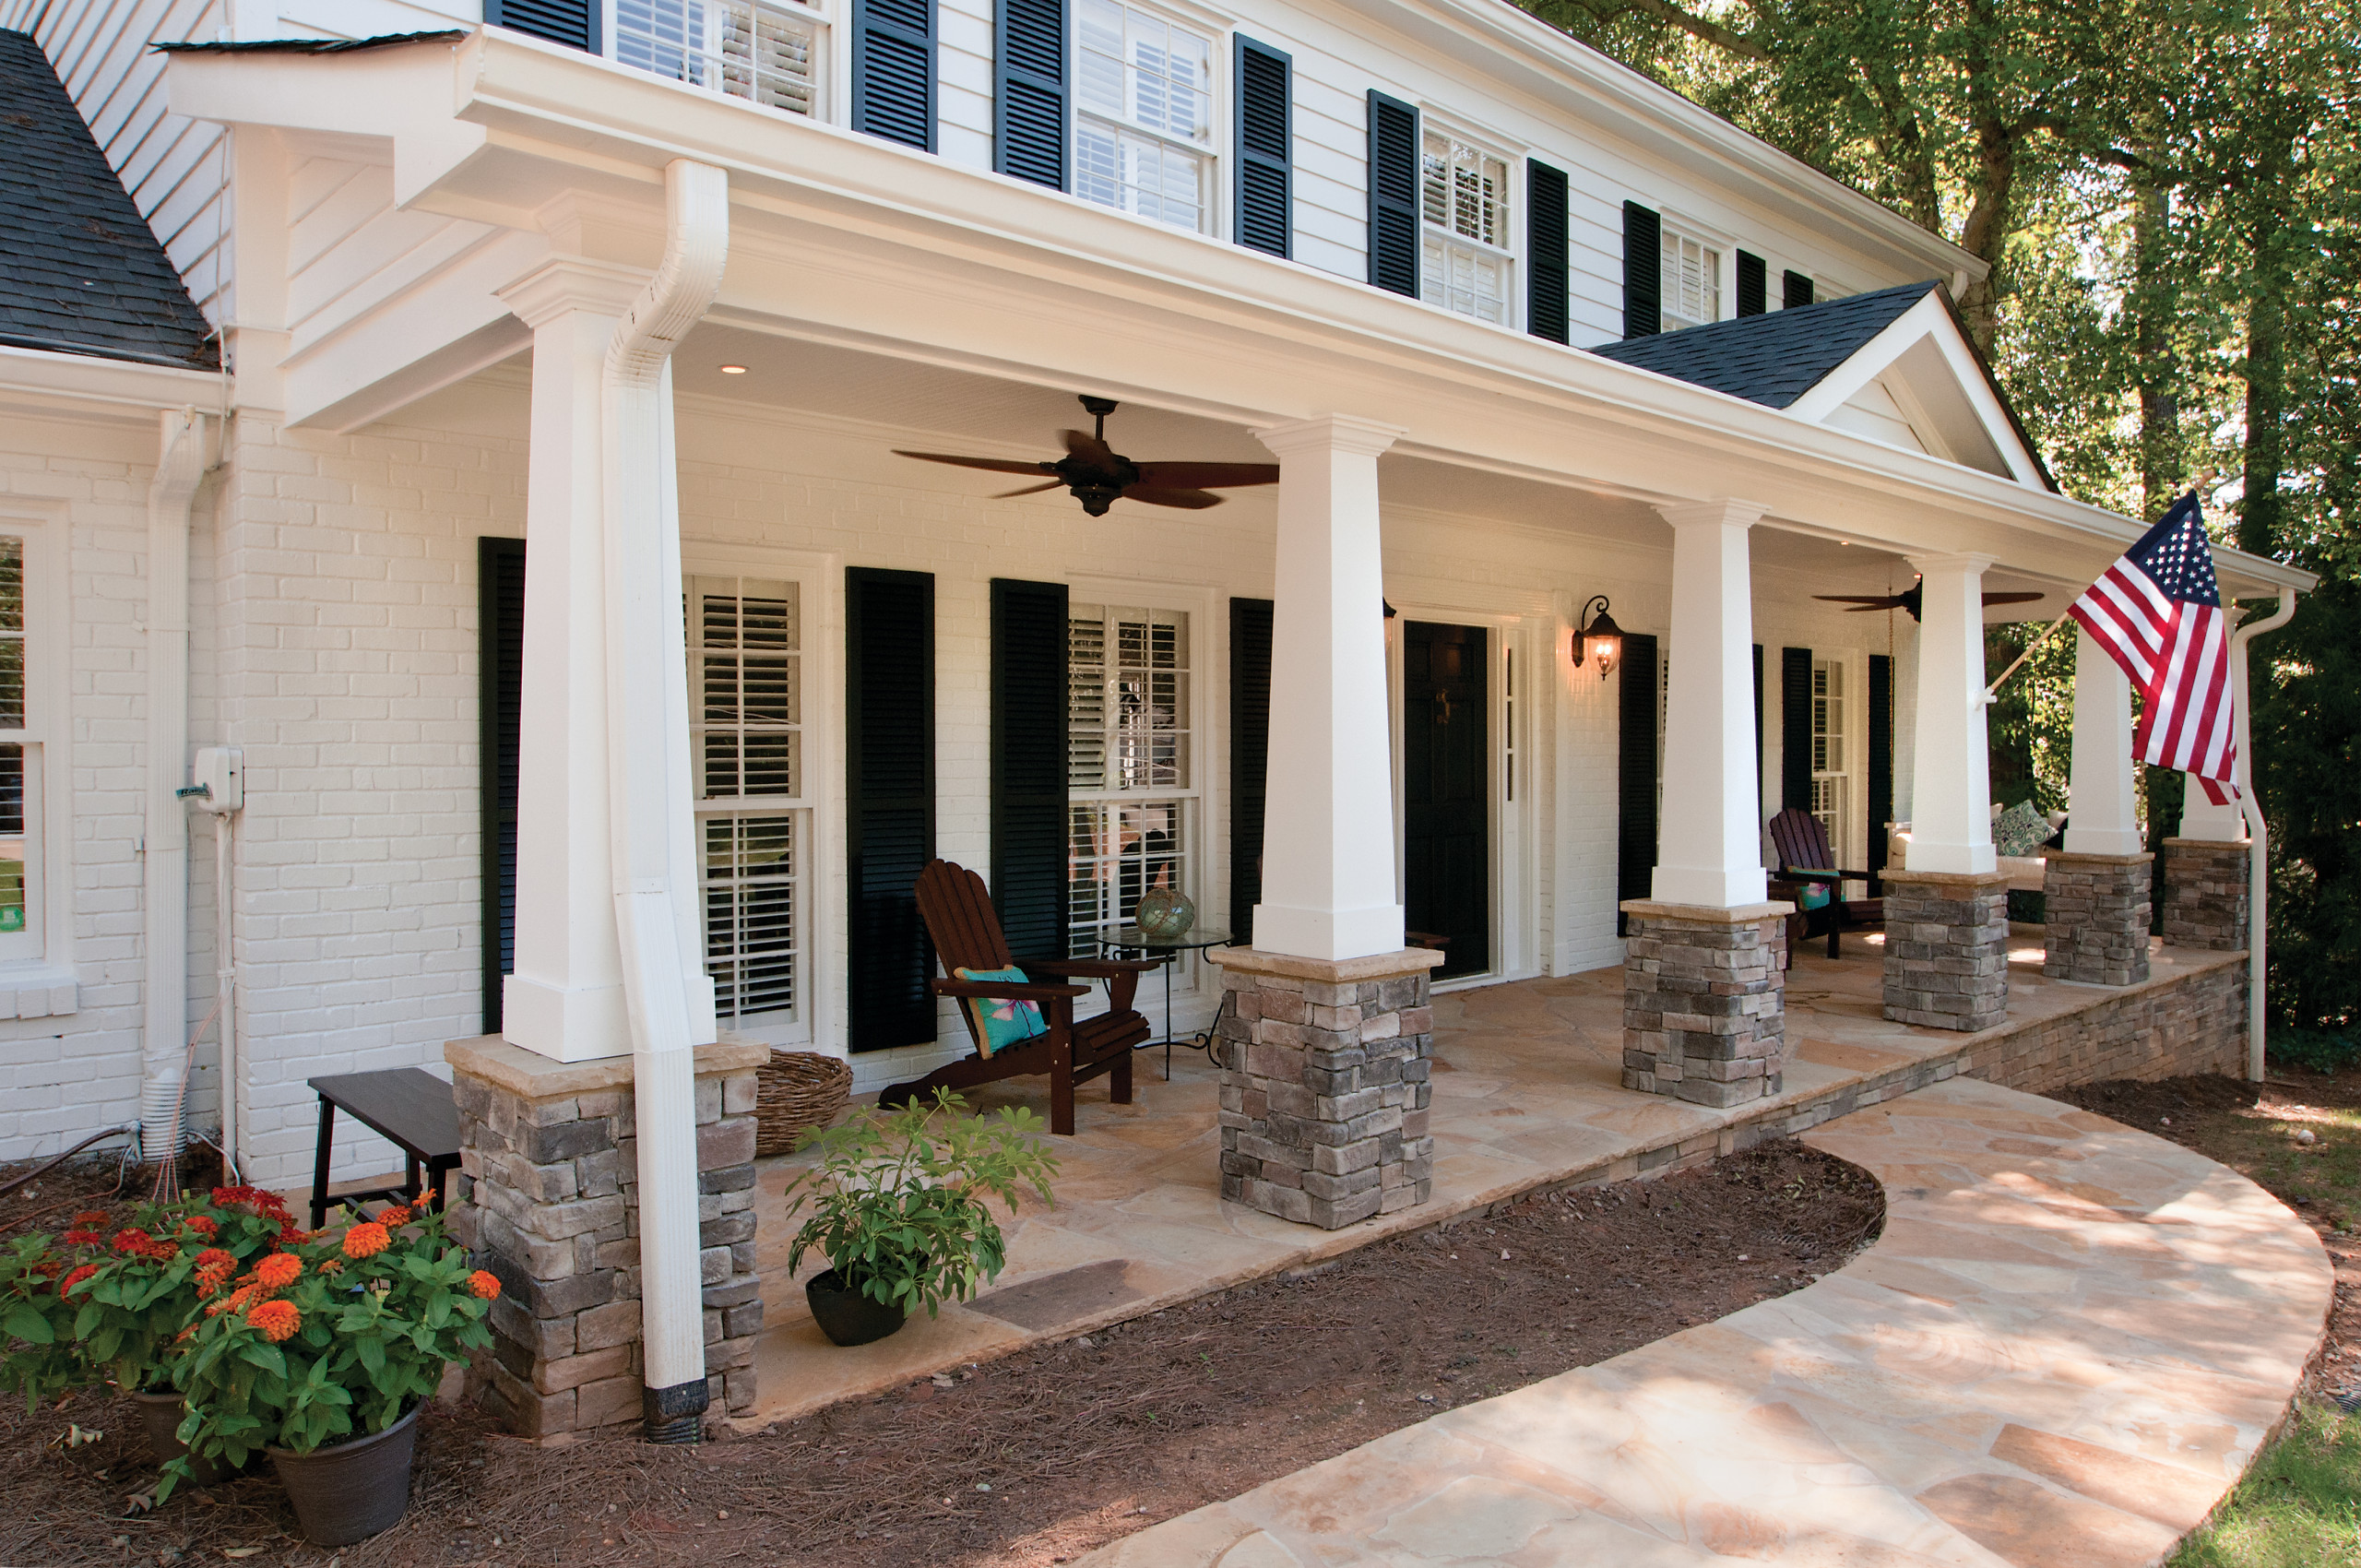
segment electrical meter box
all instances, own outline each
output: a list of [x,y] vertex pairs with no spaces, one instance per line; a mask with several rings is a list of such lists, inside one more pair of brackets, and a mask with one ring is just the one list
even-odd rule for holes
[[242,750],[232,747],[202,747],[196,750],[192,774],[192,787],[202,791],[192,796],[193,802],[203,809],[217,814],[231,814],[243,809],[243,775]]

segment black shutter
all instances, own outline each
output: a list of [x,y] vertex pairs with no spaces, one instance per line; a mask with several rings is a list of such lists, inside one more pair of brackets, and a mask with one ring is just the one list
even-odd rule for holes
[[[1618,902],[1650,897],[1657,850],[1658,756],[1658,640],[1652,635],[1625,632],[1623,636],[1619,695]],[[1627,923],[1619,910],[1616,931],[1622,935]]]
[[1814,280],[1808,276],[1787,269],[1783,276],[1782,309],[1793,309],[1811,305],[1814,302]]
[[1369,281],[1376,287],[1414,298],[1418,296],[1418,175],[1420,147],[1419,116],[1418,109],[1373,89],[1368,93],[1369,214]]
[[1062,191],[1068,187],[1068,0],[1000,0],[995,34],[994,167],[1000,172]]
[[482,1014],[484,1033],[499,1033],[503,1024],[503,978],[514,969],[518,766],[521,753],[521,679],[526,544],[521,539],[485,537],[479,539],[479,676]]
[[1527,232],[1530,238],[1528,332],[1560,343],[1569,343],[1570,248],[1568,177],[1563,172],[1536,160],[1527,160]]
[[1764,738],[1764,645],[1755,644],[1752,647],[1753,707],[1755,743],[1755,777],[1759,792],[1763,758]]
[[1781,789],[1782,809],[1811,810],[1812,665],[1814,656],[1809,648],[1783,648],[1782,675],[1783,757]]
[[929,574],[853,567],[847,572],[847,677],[846,707],[849,1049],[858,1052],[929,1042],[936,1037],[935,1006],[930,989],[934,956],[913,896],[916,879],[935,850],[933,577]]
[[[1893,817],[1893,757],[1892,660],[1890,656],[1872,654],[1869,660],[1869,684],[1867,815],[1870,871],[1882,871],[1888,862],[1888,835],[1885,826]],[[1880,889],[1872,884],[1869,896],[1878,896]]]
[[1265,813],[1274,603],[1266,600],[1233,598],[1229,600],[1230,889],[1229,927],[1240,944],[1252,945],[1254,908],[1261,897]]
[[1062,958],[1067,955],[1066,837],[1068,823],[1068,590],[1066,585],[997,578],[991,581],[991,891],[1008,946],[1019,957]]
[[1745,316],[1764,314],[1767,308],[1767,267],[1762,257],[1741,249],[1736,253],[1737,315]]
[[1291,56],[1240,35],[1236,38],[1237,126],[1236,239],[1240,244],[1284,257],[1291,255],[1292,123]]
[[932,152],[935,147],[935,7],[933,0],[852,0],[850,89],[853,129]]
[[484,19],[487,24],[505,27],[528,36],[594,53],[600,53],[599,19],[602,8],[597,0],[485,0]]
[[1661,217],[1656,211],[1627,200],[1623,205],[1624,244],[1623,272],[1624,320],[1622,337],[1627,339],[1661,332]]

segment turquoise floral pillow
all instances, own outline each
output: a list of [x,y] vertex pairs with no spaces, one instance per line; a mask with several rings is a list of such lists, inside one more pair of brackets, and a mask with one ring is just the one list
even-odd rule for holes
[[[981,1041],[980,1051],[986,1058],[1009,1046],[1020,1044],[1048,1032],[1038,1004],[1030,1001],[988,998],[968,998],[965,1002],[974,1020]],[[955,977],[963,980],[986,982],[1003,981],[1019,984],[1031,983],[1023,970],[1014,966],[999,969],[956,968]]]
[[1994,821],[1992,831],[1994,848],[1999,855],[2010,857],[2036,856],[2053,831],[2047,821],[2030,800],[2007,809]]

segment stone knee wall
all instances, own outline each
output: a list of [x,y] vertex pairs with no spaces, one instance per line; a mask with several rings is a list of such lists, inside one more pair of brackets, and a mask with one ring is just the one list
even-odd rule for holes
[[2165,893],[2162,934],[2167,946],[2241,952],[2248,946],[2248,845],[2175,838],[2164,842]]
[[1431,1043],[1428,967],[1442,956],[1418,950],[1384,957],[1331,962],[1232,949],[1208,956],[1223,967],[1227,1005],[1219,1031],[1222,1196],[1281,1218],[1330,1229],[1426,1202],[1431,1194],[1432,1141],[1428,1130]]
[[1787,942],[1786,904],[1723,911],[1631,900],[1620,906],[1628,920],[1624,969],[1623,1087],[1720,1109],[1782,1093],[1785,1053],[1784,988]]
[[[448,1047],[461,1131],[461,1164],[452,1188],[452,1231],[503,1284],[490,1319],[495,1341],[484,1398],[514,1431],[536,1438],[642,1420],[641,1294],[634,1099],[629,1058],[567,1064],[540,1059],[492,1037]],[[753,1347],[763,1316],[755,1256],[754,1067],[768,1052],[729,1045],[698,1051],[696,1098],[701,1271],[709,1409],[747,1409],[755,1398]]]
[[1968,1075],[2031,1093],[2114,1079],[2157,1079],[2209,1073],[2243,1078],[2247,1062],[2247,964],[2243,957],[2190,974],[2158,980],[1970,1047],[1964,1070]]
[[2150,855],[2093,855],[2052,851],[2045,861],[2045,977],[2114,987],[2139,983],[2150,978],[2149,948],[2153,859]]
[[1911,1025],[1973,1032],[2004,1022],[2008,990],[2006,957],[2009,932],[2005,877],[1892,871],[1885,874],[1884,1016]]

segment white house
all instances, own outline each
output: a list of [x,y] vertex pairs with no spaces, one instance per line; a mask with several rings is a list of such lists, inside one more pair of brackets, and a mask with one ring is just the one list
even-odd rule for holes
[[[1159,881],[1268,955],[1347,965],[1442,937],[1445,986],[1617,965],[1620,902],[1761,921],[1766,820],[1785,804],[1820,815],[1843,863],[1883,867],[1889,822],[1913,823],[1912,872],[1989,873],[1979,593],[2044,593],[1993,618],[2054,617],[2139,531],[2057,492],[1948,305],[1978,260],[1498,0],[495,0],[485,13],[392,0],[0,0],[0,23],[35,40],[213,329],[222,370],[136,362],[96,340],[0,335],[0,547],[22,561],[24,707],[0,754],[22,760],[19,920],[0,941],[1,1158],[50,1152],[172,1103],[187,1043],[235,961],[234,1004],[195,1051],[189,1119],[230,1125],[248,1171],[283,1184],[309,1170],[314,1073],[441,1063],[445,1040],[490,1033],[554,1061],[667,1057],[723,1034],[848,1055],[862,1089],[912,1077],[967,1051],[909,909],[909,882],[931,854],[987,873],[1014,942],[1087,950]],[[900,454],[1043,463],[1092,420],[1076,398],[1106,399],[1105,444],[1134,462],[1276,466],[1276,481],[1118,500]],[[2076,792],[2079,849],[2136,852],[2127,764]],[[244,794],[216,837],[190,811],[192,746],[235,748]],[[2294,593],[2308,576],[2218,549],[2225,593]],[[2094,665],[2091,757],[2120,754],[2129,698]],[[1577,638],[1599,595],[1626,636],[1610,679]],[[1182,972],[1173,1021],[1202,1025],[1221,986],[1205,965]],[[1923,576],[1921,613],[1851,613],[1815,596],[1899,594]]]

